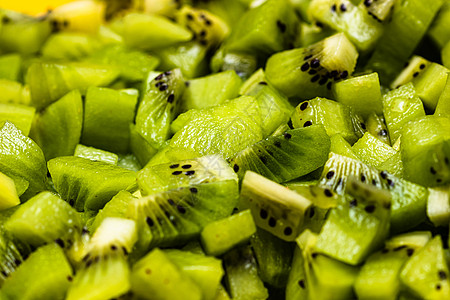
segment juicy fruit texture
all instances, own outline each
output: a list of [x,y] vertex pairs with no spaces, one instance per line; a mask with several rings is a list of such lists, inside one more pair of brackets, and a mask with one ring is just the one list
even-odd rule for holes
[[265,72],[268,81],[289,97],[294,96],[309,99],[316,96],[327,96],[332,86],[334,80],[345,79],[352,73],[355,67],[358,53],[353,45],[342,32],[327,38],[308,47],[284,51],[273,55],[267,62]]
[[[37,249],[3,284],[2,291],[11,299],[37,300],[38,299],[63,299],[68,288],[73,277],[72,269],[67,260],[62,249],[54,243],[53,243]],[[28,287],[24,291],[24,286]]]
[[9,121],[13,123],[25,136],[28,136],[35,113],[35,109],[31,107],[18,104],[4,104],[0,103],[0,122]]
[[46,189],[47,183],[45,159],[41,149],[29,138],[23,135],[21,131],[16,128],[12,123],[6,120],[0,128],[0,171],[13,179],[16,185],[17,189],[21,191],[22,195],[22,199],[26,200]]
[[302,223],[308,209],[311,205],[310,201],[302,196],[266,178],[251,171],[247,171],[242,183],[241,196],[242,206],[251,210],[255,222],[257,226],[270,232],[281,239],[288,241],[294,240],[300,231]]
[[1,189],[0,198],[0,211],[3,210],[7,209],[16,205],[20,204],[20,202],[14,181],[11,178],[0,172],[0,191]]
[[242,180],[247,170],[251,170],[279,183],[288,181],[310,173],[323,165],[327,158],[330,146],[330,141],[323,127],[319,125],[315,125],[307,128],[301,128],[289,130],[278,136],[271,136],[259,142],[248,147],[240,152],[231,160],[231,164],[234,170]]
[[132,189],[136,182],[136,176],[134,172],[103,162],[97,162],[78,157],[60,157],[53,159],[48,162],[48,168],[53,180],[56,191],[60,194],[62,198],[72,205],[79,211],[86,209],[97,210],[101,208],[116,194],[121,190]]
[[24,259],[23,255],[27,253],[21,246],[13,236],[3,229],[0,229],[0,287],[3,283],[22,263]]

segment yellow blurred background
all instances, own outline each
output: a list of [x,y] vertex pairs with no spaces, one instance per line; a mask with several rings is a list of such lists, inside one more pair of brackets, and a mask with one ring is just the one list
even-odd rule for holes
[[74,1],[72,0],[0,0],[0,8],[8,9],[13,10],[32,15],[38,15],[46,13],[49,10],[51,10],[60,5]]

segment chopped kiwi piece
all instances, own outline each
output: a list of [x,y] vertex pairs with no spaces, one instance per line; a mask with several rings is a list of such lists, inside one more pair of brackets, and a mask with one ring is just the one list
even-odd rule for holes
[[246,12],[239,20],[226,43],[226,47],[228,51],[236,52],[251,53],[261,56],[269,55],[275,52],[293,47],[289,44],[296,38],[298,27],[298,20],[289,2],[285,0],[270,0],[257,7]]
[[78,144],[75,149],[74,157],[75,156],[85,158],[95,161],[101,161],[112,164],[113,165],[117,165],[118,159],[118,155],[107,151],[91,147],[85,146],[81,144]]
[[353,176],[364,183],[369,183],[380,189],[389,191],[392,197],[390,222],[391,224],[391,231],[396,232],[403,231],[413,227],[423,222],[426,218],[426,205],[428,194],[427,189],[421,186],[405,180],[396,177],[384,171],[379,171],[359,161],[343,156],[334,154],[330,154],[329,160],[325,163],[319,185],[337,192],[339,194],[343,194],[348,185],[348,177]]
[[330,148],[330,152],[332,152],[340,155],[347,156],[354,159],[359,159],[352,149],[352,146],[345,140],[341,134],[338,133],[331,136],[330,139],[331,144]]
[[427,109],[431,111],[435,110],[438,100],[444,89],[446,84],[448,74],[450,70],[443,66],[435,63],[431,63],[421,74],[413,79],[413,83],[418,95]]
[[365,123],[368,134],[369,133],[379,140],[387,145],[388,145],[392,144],[390,142],[389,133],[383,117],[379,115],[374,112],[371,112],[367,118]]
[[182,187],[188,187],[191,185],[228,180],[233,180],[237,181],[237,177],[233,170],[223,158],[219,155],[211,155],[193,159],[176,161],[152,166],[147,166],[138,173],[138,182],[142,195],[149,195],[154,193],[161,192]]
[[50,60],[73,60],[75,61],[80,60],[100,50],[103,44],[98,39],[98,38],[89,34],[61,32],[62,33],[52,34],[43,46],[41,50],[43,58]]
[[450,41],[450,3],[444,2],[441,8],[430,27],[427,33],[441,50],[446,44],[446,43]]
[[381,114],[383,110],[381,99],[381,94],[378,73],[374,72],[369,74],[351,78],[338,82],[333,86],[332,90],[336,100],[341,103],[353,108],[355,112],[365,119],[372,113]]
[[[0,172],[0,211],[13,207],[20,204],[20,200],[19,197],[17,189],[16,191],[16,186],[13,179],[12,179],[6,175]],[[22,192],[24,191],[20,191],[18,192]]]
[[35,54],[37,53],[45,41],[49,36],[51,32],[51,26],[47,20],[40,18],[36,18],[16,12],[2,9],[0,12],[1,19],[0,32],[0,48],[1,52],[8,53],[15,52],[25,56]]
[[201,155],[220,154],[226,159],[232,157],[239,151],[250,145],[255,143],[261,139],[263,135],[261,125],[261,116],[257,100],[253,97],[249,96],[243,96],[226,102],[222,105],[200,110],[191,110],[181,115],[171,124],[172,128],[176,128],[175,133],[170,142],[170,146],[184,148],[191,151],[197,152]]
[[423,104],[418,96],[412,83],[408,83],[383,95],[383,113],[389,133],[390,138],[393,144],[400,136],[402,129],[407,123],[425,115]]
[[251,170],[277,182],[285,182],[307,174],[322,166],[326,160],[329,152],[330,145],[330,141],[323,126],[317,125],[306,128],[300,128],[286,131],[281,135],[275,136],[271,136],[248,147],[237,154],[231,161],[234,170],[242,180],[247,170]]
[[243,180],[241,192],[241,206],[244,208],[250,208],[255,222],[257,226],[268,231],[283,240],[289,241],[293,241],[301,231],[301,227],[311,205],[310,201],[302,196],[266,178],[251,171],[247,171]]
[[228,217],[208,224],[204,227],[200,235],[201,241],[206,253],[209,255],[218,256],[226,252],[232,248],[249,240],[252,235],[256,232],[256,227],[250,210],[246,210]]
[[194,40],[199,42],[202,46],[214,47],[220,44],[229,34],[230,29],[226,23],[221,18],[206,10],[194,8],[187,5],[184,5],[176,14],[176,21],[192,32]]
[[[359,1],[361,7],[363,7],[367,10],[368,14],[374,18],[376,20],[380,22],[388,21],[390,16],[391,16],[394,5],[396,1],[397,0],[365,0],[363,1]],[[353,3],[356,4],[358,3]]]
[[413,120],[408,125],[402,132],[401,143],[402,141],[401,152],[404,169],[403,172],[405,179],[428,187],[444,185],[450,183],[450,169],[449,165],[450,149],[450,120],[444,117],[430,116],[427,116]]
[[258,59],[256,55],[242,52],[232,51],[227,50],[224,46],[221,46],[216,52],[211,59],[210,68],[212,72],[218,72],[222,71],[233,70],[244,80],[248,79],[253,72],[255,72],[258,67]]
[[23,202],[40,192],[47,189],[47,181],[45,161],[44,155],[39,147],[34,141],[27,137],[9,121],[0,124],[0,171],[14,180],[15,184],[22,189],[26,184],[28,187],[21,197]]
[[450,292],[450,288],[449,269],[445,260],[441,236],[437,235],[431,240],[421,249],[413,254],[411,258],[404,266],[400,274],[400,280],[407,288],[414,295],[421,298],[446,299]]
[[[154,194],[133,200],[128,205],[127,217],[137,221],[139,240],[136,246],[145,253],[150,248],[157,246],[170,246],[181,245],[198,236],[202,228],[209,223],[226,217],[230,215],[237,204],[238,200],[238,185],[235,179],[208,183],[194,184],[184,187]],[[181,172],[179,176],[185,176]]]
[[270,57],[267,62],[265,71],[267,80],[277,88],[289,97],[298,97],[304,99],[310,99],[316,96],[328,96],[334,81],[347,78],[354,70],[358,53],[353,45],[343,33],[339,33],[325,39],[307,47],[284,51],[277,53]]
[[[328,255],[338,260],[355,266],[365,260],[370,253],[382,245],[383,241],[389,235],[391,197],[390,193],[366,183],[362,183],[354,179],[350,178],[346,190],[347,196],[340,199],[336,208],[331,209],[325,222],[317,238],[316,249],[320,252]],[[340,247],[343,243],[347,247]]]
[[29,89],[28,86],[24,86],[18,82],[4,79],[0,79],[0,103],[15,103],[28,105],[31,102]]
[[22,57],[18,54],[17,53],[13,53],[11,54],[1,55],[0,58],[0,79],[4,79],[13,81],[17,81],[19,80],[19,76],[21,72]]
[[148,73],[156,68],[160,62],[157,57],[137,50],[131,50],[121,45],[111,45],[93,53],[87,60],[95,64],[103,64],[117,66],[120,70],[122,78],[128,81],[140,81],[145,79]]
[[183,111],[186,111],[190,109],[200,109],[213,106],[220,104],[226,100],[236,98],[239,93],[239,89],[242,83],[242,81],[235,71],[231,70],[220,72],[220,73],[208,75],[209,76],[193,79],[188,81],[187,86],[184,92],[182,101]]
[[174,249],[166,250],[164,252],[171,262],[173,262],[183,273],[187,275],[202,289],[203,299],[208,300],[217,300],[217,296],[219,289],[226,293],[220,283],[224,272],[221,260],[213,257],[198,253],[196,253]]
[[104,8],[102,3],[83,0],[75,3],[68,3],[58,6],[50,12],[47,18],[51,24],[53,32],[64,31],[83,32],[96,34],[103,20]]
[[282,288],[286,285],[291,268],[294,245],[276,237],[264,229],[258,228],[255,234],[251,238],[251,242],[258,265],[258,270],[260,278],[266,283],[275,287]]
[[[123,37],[125,44],[129,47],[144,50],[151,50],[166,47],[191,40],[193,36],[191,32],[182,26],[173,22],[166,17],[141,13],[129,13],[124,16],[113,21],[111,25],[111,28]],[[146,29],[151,28],[151,30]]]
[[66,258],[62,249],[55,243],[50,244],[39,248],[29,256],[3,284],[2,288],[2,292],[6,294],[10,299],[22,299],[26,300],[43,299],[63,299],[70,285],[73,278],[73,273],[70,265]]
[[450,40],[441,51],[441,56],[442,62],[445,67],[450,68]]
[[443,91],[438,100],[434,114],[438,116],[447,117],[449,117],[450,115],[450,76],[447,76],[447,79],[446,84]]
[[36,62],[29,67],[26,80],[29,84],[31,97],[32,101],[32,105],[40,109],[45,107],[54,102],[72,90],[79,89],[83,91],[92,86],[104,86],[109,84],[119,76],[119,71],[114,67],[102,65],[95,65],[84,63],[73,63],[59,64]]
[[258,275],[257,264],[255,257],[250,246],[244,246],[233,249],[224,256],[224,262],[226,273],[226,281],[228,289],[230,292],[232,299],[244,300],[245,299],[267,299],[269,295],[267,290],[262,281]]
[[56,195],[47,191],[36,195],[18,208],[5,224],[5,228],[12,233],[23,242],[35,247],[41,246],[46,243],[50,243],[57,240],[58,244],[64,246],[77,232],[81,230],[81,223],[76,212],[71,206]]
[[136,104],[138,99],[137,90],[131,89],[117,91],[112,89],[92,87],[88,89],[85,97],[83,129],[81,140],[83,144],[92,146],[118,153],[127,153],[130,137],[129,128],[129,124],[133,122]]
[[335,33],[335,31],[327,26],[325,26],[321,23],[316,23],[308,24],[310,23],[301,22],[300,35],[295,44],[295,47],[305,47],[318,42]]
[[131,274],[131,289],[134,294],[144,299],[161,299],[198,300],[202,299],[202,291],[195,281],[171,260],[168,254],[159,249],[154,249],[133,266]]
[[18,104],[4,104],[0,103],[0,123],[7,121],[11,121],[25,136],[29,135],[30,130],[35,114],[35,108],[29,106]]
[[291,268],[287,282],[285,292],[286,296],[286,300],[304,299],[308,299],[308,286],[306,281],[305,264],[305,260],[301,248],[296,244],[292,260]]
[[352,147],[353,152],[356,154],[361,161],[371,166],[379,168],[380,165],[398,152],[392,148],[379,140],[370,133],[366,132],[363,137],[358,140]]
[[136,229],[136,225],[134,221],[120,218],[105,218],[95,232],[87,246],[88,250],[87,254],[84,256],[82,265],[78,268],[72,284],[69,288],[66,299],[70,300],[85,299],[108,299],[121,296],[129,291],[131,287],[130,278],[130,268],[126,259],[128,254],[131,250],[137,238]]
[[[366,260],[359,273],[355,283],[355,291],[358,297],[362,299],[396,299],[402,289],[399,276],[403,266],[413,254],[424,246],[427,240],[421,232],[412,233],[407,236],[403,235],[399,235],[387,240],[383,249],[374,253]],[[422,236],[425,238],[423,244],[421,244]]]
[[411,55],[421,40],[436,14],[442,5],[442,0],[433,1],[432,3],[422,0],[417,0],[413,1],[397,1],[394,6],[392,14],[392,20],[385,26],[383,34],[379,40],[371,57],[366,67],[375,71],[380,75],[381,84],[388,85],[402,69],[404,64]]
[[349,39],[357,48],[363,52],[372,50],[383,32],[383,28],[382,24],[369,15],[363,7],[355,5],[347,0],[312,0],[308,8],[308,13],[311,18],[325,24],[338,31],[344,32]]
[[424,58],[420,56],[414,55],[408,62],[401,73],[393,80],[390,86],[392,89],[396,89],[405,84],[411,81],[425,71],[430,62]]
[[350,143],[352,144],[365,133],[365,125],[361,117],[355,113],[349,106],[324,98],[317,97],[308,101],[301,102],[296,108],[291,117],[291,121],[294,128],[300,128],[318,124],[322,124],[329,136],[333,136],[335,134],[339,134]]
[[170,123],[176,115],[180,105],[179,103],[185,88],[183,76],[179,69],[174,69],[160,74],[151,81],[150,81],[140,102],[138,108],[136,115],[136,130],[153,148],[158,149],[169,137]]
[[130,190],[134,191],[136,187],[136,173],[104,162],[94,161],[80,157],[68,156],[51,159],[48,163],[48,168],[52,178],[56,190],[61,196],[65,200],[79,211],[86,209],[97,210],[101,208],[116,194],[122,190]]
[[310,299],[354,299],[352,287],[357,276],[358,268],[349,265],[322,254],[317,248],[318,236],[306,229],[296,240],[302,251],[304,271],[304,276],[300,276],[299,280],[303,280],[302,282],[298,281],[298,284],[302,290],[303,294],[303,286],[305,286],[305,290],[308,294]]
[[31,129],[30,135],[42,149],[47,160],[60,156],[69,155],[73,155],[75,150],[76,146],[80,141],[83,123],[83,107],[82,96],[78,90],[73,90],[55,102],[51,104],[43,110],[37,113]]

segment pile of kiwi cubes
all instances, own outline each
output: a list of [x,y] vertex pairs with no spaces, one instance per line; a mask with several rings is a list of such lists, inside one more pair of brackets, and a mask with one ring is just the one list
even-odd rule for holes
[[368,299],[450,299],[449,247],[450,189],[450,0],[442,0],[110,0],[80,0],[34,17],[0,8],[0,300],[72,300],[147,299],[151,300]]

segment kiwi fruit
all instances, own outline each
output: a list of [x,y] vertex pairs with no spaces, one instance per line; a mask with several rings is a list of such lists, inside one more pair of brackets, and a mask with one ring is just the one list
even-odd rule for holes
[[26,252],[22,253],[22,248],[20,242],[12,235],[3,228],[0,231],[0,286],[2,286],[4,281],[21,265],[24,260]]
[[[19,195],[25,191],[23,190],[17,190],[13,179],[12,179],[6,175],[0,172],[0,211],[3,210],[19,205],[20,203]],[[26,188],[28,187],[27,185]]]
[[405,84],[411,81],[415,78],[419,76],[427,67],[430,63],[428,60],[420,56],[414,55],[410,59],[407,63],[404,68],[392,82],[390,86],[392,89],[396,89]]
[[75,149],[75,150],[74,156],[85,158],[95,161],[101,161],[112,164],[113,165],[117,165],[119,159],[117,154],[103,150],[78,144]]
[[0,122],[2,123],[8,120],[14,124],[25,136],[29,135],[30,130],[33,120],[35,113],[35,108],[19,104],[11,103],[0,103]]
[[252,215],[257,226],[268,231],[284,241],[293,241],[302,230],[303,221],[308,213],[312,203],[304,197],[258,174],[251,171],[247,171],[243,179],[240,197],[241,199],[240,207],[243,209],[250,208]]
[[384,117],[375,113],[371,113],[367,118],[365,122],[366,127],[368,132],[382,142],[388,145],[391,145],[389,134],[387,127],[384,120]]
[[276,88],[281,91],[289,97],[297,97],[303,99],[310,99],[316,96],[328,96],[334,81],[347,78],[353,71],[355,67],[358,54],[355,47],[343,33],[338,33],[306,47],[279,52],[270,57],[267,62],[265,72],[267,80]]
[[[3,282],[2,291],[9,299],[22,299],[26,300],[39,299],[63,299],[73,279],[73,271],[62,249],[56,243],[52,243],[41,247],[35,251]],[[24,290],[24,286],[28,287]]]
[[352,147],[353,152],[356,154],[361,161],[371,166],[378,168],[387,160],[398,153],[398,152],[388,145],[382,142],[370,133],[366,132],[363,137],[358,140]]
[[365,7],[369,15],[370,15],[376,20],[380,22],[384,22],[388,20],[392,13],[393,7],[394,9],[395,0],[363,0],[365,1],[361,1],[361,6]]
[[83,258],[83,264],[78,268],[72,283],[69,288],[67,294],[67,299],[108,299],[120,296],[128,292],[131,288],[131,284],[129,279],[130,273],[130,268],[126,259],[128,254],[131,250],[137,238],[136,223],[131,220],[119,218],[105,218],[95,232],[87,245],[87,253]]
[[23,61],[22,56],[16,53],[11,53],[13,54],[5,54],[0,56],[0,79],[4,79],[14,81],[18,81],[21,74],[21,65]]
[[277,136],[271,136],[263,140],[248,147],[237,154],[231,161],[232,168],[242,180],[246,171],[249,170],[256,172],[276,182],[285,182],[307,174],[322,166],[326,160],[328,155],[330,144],[329,138],[326,133],[322,125],[309,126],[311,127],[288,130],[281,135]]

